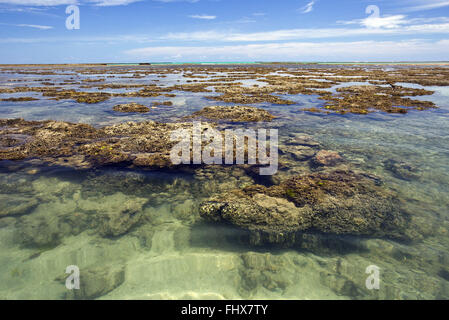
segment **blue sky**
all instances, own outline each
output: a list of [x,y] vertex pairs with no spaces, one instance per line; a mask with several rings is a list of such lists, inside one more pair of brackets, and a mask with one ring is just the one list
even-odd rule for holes
[[[0,0],[0,63],[48,63],[186,61],[404,61],[417,60],[424,61],[449,60],[449,0],[443,0],[290,0],[25,0]],[[75,4],[80,9],[80,30],[70,30],[66,29],[66,7]]]

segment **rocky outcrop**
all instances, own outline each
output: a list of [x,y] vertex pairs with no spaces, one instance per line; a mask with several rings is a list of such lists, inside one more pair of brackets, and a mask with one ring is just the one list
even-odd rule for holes
[[150,111],[150,108],[147,107],[143,105],[135,103],[126,103],[128,104],[123,104],[115,105],[113,108],[114,111],[125,113],[146,113]]
[[243,106],[234,106],[230,107],[222,106],[210,106],[204,108],[201,110],[194,113],[187,118],[203,118],[216,121],[221,120],[233,122],[251,122],[272,121],[275,117],[265,110],[259,108]]
[[[182,129],[192,130],[192,123],[161,123],[150,121],[137,123],[131,122],[118,124],[97,129],[89,125],[55,121],[26,121],[22,119],[13,119],[9,120],[0,120],[0,160],[20,160],[37,158],[53,164],[81,168],[90,168],[98,166],[115,165],[144,167],[149,168],[166,168],[173,167],[170,157],[170,150],[176,145],[178,141],[171,141],[171,135],[175,130]],[[212,127],[206,123],[202,123],[202,131]]]
[[200,205],[200,215],[207,220],[218,222],[226,222],[250,232],[250,240],[253,244],[270,243],[276,243],[289,246],[295,244],[300,238],[300,232],[316,231],[327,234],[344,235],[357,235],[405,239],[409,238],[406,231],[409,220],[408,216],[402,211],[398,200],[394,193],[378,185],[378,180],[369,176],[348,171],[335,171],[330,173],[317,173],[306,175],[296,176],[280,184],[268,188],[263,186],[257,185],[212,197]]
[[375,85],[365,85],[363,86],[354,86],[338,88],[337,90],[338,94],[334,95],[329,92],[320,94],[320,99],[325,100],[324,110],[346,114],[344,113],[366,114],[378,111],[381,111],[389,113],[404,114],[411,110],[426,110],[437,107],[434,103],[429,101],[412,100],[407,96],[416,96],[431,95],[435,92],[422,89],[407,88],[393,85],[386,87]]

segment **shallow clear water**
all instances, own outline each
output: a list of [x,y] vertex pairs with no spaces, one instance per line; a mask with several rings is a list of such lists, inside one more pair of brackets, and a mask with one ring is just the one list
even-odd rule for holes
[[[29,205],[31,209],[27,216],[0,218],[0,299],[62,299],[71,297],[64,284],[66,266],[77,265],[81,271],[94,273],[92,286],[100,287],[91,298],[110,299],[433,299],[449,299],[449,88],[430,87],[437,91],[433,96],[420,98],[438,103],[439,109],[402,115],[376,113],[368,115],[318,115],[300,111],[323,103],[314,96],[284,96],[298,104],[287,106],[257,104],[279,117],[269,126],[279,128],[281,139],[291,133],[307,133],[328,149],[340,152],[353,166],[382,177],[386,185],[399,193],[409,211],[419,219],[422,228],[428,230],[427,237],[410,245],[390,240],[348,237],[346,250],[308,251],[289,249],[251,247],[241,241],[242,232],[230,227],[207,224],[198,217],[197,204],[214,193],[253,184],[254,180],[237,168],[205,168],[193,174],[164,173],[111,169],[81,171],[4,161],[0,162],[0,197],[3,208]],[[116,98],[94,105],[78,104],[68,100],[43,100],[28,102],[0,102],[0,118],[49,119],[88,123],[97,126],[121,122],[146,120],[173,121],[209,105],[227,105],[205,99],[208,94],[177,92],[175,98]],[[135,208],[143,217],[142,221],[123,235],[111,238],[100,237],[93,226],[102,212],[121,209],[125,204]],[[152,101],[173,101],[173,107],[160,107],[142,115],[115,113],[111,108],[116,104],[126,102],[141,102],[149,105]],[[407,180],[394,174],[385,164],[389,160],[413,167],[419,178]],[[366,268],[371,265],[380,266],[381,289],[370,291],[365,288]],[[24,78],[19,74],[0,74],[2,82],[10,78]],[[66,79],[70,76],[27,76],[33,78]],[[175,84],[181,75],[159,79]],[[29,93],[1,96],[34,96]]]

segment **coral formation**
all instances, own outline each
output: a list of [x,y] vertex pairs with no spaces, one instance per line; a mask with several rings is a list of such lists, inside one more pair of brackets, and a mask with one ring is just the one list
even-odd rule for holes
[[127,104],[123,104],[115,105],[113,108],[114,111],[126,113],[130,112],[145,113],[150,111],[151,110],[147,107],[143,105],[135,103],[125,103]]
[[330,93],[324,93],[320,94],[320,99],[327,101],[324,106],[324,110],[337,112],[342,114],[347,113],[366,114],[377,111],[383,111],[389,113],[397,113],[404,114],[411,110],[425,110],[437,107],[433,102],[414,100],[406,96],[415,96],[430,95],[434,92],[421,89],[414,89],[397,86],[393,87],[386,87],[371,85],[367,86],[355,86],[345,87],[337,89],[338,94],[334,95]]
[[210,120],[225,120],[233,122],[253,122],[270,121],[276,118],[267,111],[263,109],[253,107],[241,106],[234,106],[230,107],[222,106],[210,106],[202,109],[202,110],[195,112],[187,118],[204,118]]
[[[160,123],[151,121],[138,123],[130,122],[105,127],[98,129],[86,124],[75,124],[66,122],[48,121],[27,121],[20,119],[0,120],[0,160],[20,160],[34,158],[39,158],[50,163],[74,167],[85,168],[108,165],[132,165],[151,168],[173,167],[169,154],[176,141],[172,141],[170,136],[173,131],[179,129],[192,129],[192,123]],[[211,126],[203,123],[203,131]]]
[[298,232],[314,230],[324,233],[341,235],[345,234],[408,239],[406,229],[409,219],[406,213],[401,209],[399,200],[394,193],[378,185],[378,180],[365,174],[358,174],[351,171],[336,171],[329,173],[316,173],[307,175],[297,176],[271,187],[256,185],[224,194],[211,197],[200,205],[200,215],[208,220],[215,221],[225,221],[251,232],[251,242],[256,244],[265,242],[291,245],[295,243]]

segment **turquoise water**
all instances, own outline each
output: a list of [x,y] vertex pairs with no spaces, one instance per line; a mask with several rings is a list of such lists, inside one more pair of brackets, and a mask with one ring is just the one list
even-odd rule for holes
[[[253,247],[242,241],[242,232],[229,226],[205,223],[198,215],[198,203],[212,195],[254,184],[254,179],[237,167],[207,167],[190,174],[154,172],[108,168],[81,171],[30,163],[0,161],[0,198],[3,210],[25,206],[29,207],[25,214],[0,217],[0,299],[71,299],[74,294],[64,286],[66,266],[76,265],[89,284],[82,297],[92,299],[399,299],[449,299],[449,87],[430,87],[436,94],[421,99],[434,101],[441,108],[423,112],[413,111],[406,115],[392,115],[381,113],[366,115],[317,115],[301,111],[323,103],[314,96],[286,96],[297,104],[287,106],[255,104],[279,117],[268,125],[279,129],[281,142],[291,133],[309,134],[326,149],[338,151],[353,167],[379,176],[388,187],[398,192],[407,209],[419,223],[426,236],[412,243],[403,243],[391,240],[355,237],[343,237],[344,248],[317,248],[307,251],[293,248]],[[116,98],[94,105],[78,104],[70,100],[42,100],[27,102],[0,102],[0,118],[49,119],[87,123],[100,126],[127,121],[155,120],[160,121],[173,121],[209,105],[227,105],[205,99],[210,93],[174,92],[177,97],[137,98]],[[98,233],[95,225],[105,212],[119,212],[132,209],[141,219],[125,233],[116,237],[105,237]],[[154,101],[172,101],[174,106],[155,109],[146,114],[121,114],[111,111],[115,104],[129,102],[149,104]],[[12,85],[7,79],[23,79],[50,78],[55,82],[74,75],[41,76],[0,73],[0,86]],[[365,269],[372,264],[380,267],[380,290],[367,290]],[[412,169],[414,178],[400,176],[386,164],[393,162]],[[162,85],[185,81],[179,73],[160,80]],[[1,94],[2,98],[21,96],[41,96],[33,93]],[[151,76],[130,81],[151,81],[157,77]],[[88,76],[77,74],[82,80]],[[126,80],[113,79],[122,83]]]

